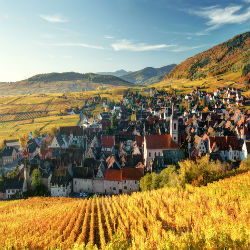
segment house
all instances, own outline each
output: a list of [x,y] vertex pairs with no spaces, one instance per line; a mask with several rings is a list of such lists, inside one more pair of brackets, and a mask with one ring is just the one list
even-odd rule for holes
[[219,152],[220,155],[222,160],[239,161],[241,157],[241,150],[239,144],[239,142],[236,136],[213,136],[209,137],[205,135],[204,134],[203,139],[206,144],[207,153],[210,153]]
[[5,146],[8,147],[12,147],[16,148],[17,152],[18,150],[19,152],[20,146],[19,140],[6,140],[5,142]]
[[56,134],[58,135],[55,135],[51,142],[49,146],[49,148],[56,149],[65,149],[69,147],[69,142],[66,137],[67,136],[63,136],[60,134]]
[[6,166],[5,165],[11,164],[17,159],[19,155],[17,149],[15,147],[7,146],[9,147],[5,147],[3,151],[0,154],[0,165]]
[[6,198],[6,193],[5,182],[4,181],[0,181],[0,200],[5,200]]
[[69,195],[72,191],[72,179],[67,169],[63,169],[61,170],[55,171],[52,175],[50,182],[50,186],[51,194],[52,197],[68,197]]
[[81,146],[84,144],[84,137],[83,128],[78,126],[67,126],[65,127],[60,127],[59,132],[59,134],[63,136],[68,138],[68,141],[69,145],[72,145],[80,147]]
[[90,167],[76,167],[74,168],[73,169],[73,192],[78,193],[82,192],[93,193],[93,183],[92,179],[94,178],[94,169]]
[[113,147],[115,144],[115,136],[103,136],[102,135],[101,140],[102,151],[111,152]]
[[142,168],[124,168],[122,171],[122,193],[129,193],[129,194],[133,192],[139,191],[140,187],[140,179],[142,178],[144,173],[144,169]]
[[250,157],[250,141],[247,141],[245,140],[242,147],[241,156],[241,160],[245,160],[245,159]]
[[179,148],[177,144],[173,141],[171,135],[147,135],[145,136],[144,137],[143,147],[144,149],[144,163],[147,168],[149,168],[151,160],[152,160],[157,156],[163,156],[163,150],[178,150]]
[[26,149],[27,152],[29,153],[28,158],[30,160],[34,159],[34,157],[38,155],[40,152],[41,142],[43,141],[36,139],[38,138],[33,138],[35,139],[30,139],[27,144]]
[[12,178],[6,179],[5,185],[6,191],[6,199],[8,199],[12,198],[13,195],[22,195],[23,189],[24,179],[23,179],[16,177],[14,178]]
[[114,169],[108,169],[105,171],[104,182],[104,194],[122,194],[123,189],[122,174],[122,170]]

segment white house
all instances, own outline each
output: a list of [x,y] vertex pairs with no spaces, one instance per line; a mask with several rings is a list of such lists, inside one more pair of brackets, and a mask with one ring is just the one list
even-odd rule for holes
[[245,140],[242,147],[241,156],[241,160],[245,160],[245,159],[250,157],[250,141],[247,141]]
[[143,156],[144,158],[144,163],[146,167],[149,167],[150,165],[151,160],[152,160],[157,156],[163,156],[163,150],[177,150],[179,149],[177,144],[173,141],[171,135],[148,135],[144,136],[143,148],[144,152]]

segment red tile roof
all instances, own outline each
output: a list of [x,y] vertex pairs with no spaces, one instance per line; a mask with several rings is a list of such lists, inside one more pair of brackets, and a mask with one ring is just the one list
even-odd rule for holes
[[122,181],[122,170],[109,169],[108,168],[105,172],[104,180],[113,181]]
[[122,171],[122,179],[125,180],[140,180],[142,178],[144,169],[142,168],[124,168]]
[[146,135],[145,138],[146,144],[146,148],[149,149],[178,149],[178,145],[173,141],[171,135]]
[[212,137],[209,137],[210,143],[210,147],[213,148],[215,144],[219,149],[225,151],[225,150],[229,150],[230,147],[232,147],[232,150],[240,150],[238,140],[236,136],[216,136]]
[[102,136],[101,141],[102,148],[103,147],[107,148],[111,148],[113,147],[115,143],[114,144],[115,140],[115,137],[113,136]]
[[142,145],[144,138],[143,136],[136,136],[136,142],[139,147],[142,146]]
[[144,169],[142,168],[124,168],[123,170],[109,169],[108,168],[105,172],[104,180],[110,181],[114,181],[131,180],[139,180],[142,178]]

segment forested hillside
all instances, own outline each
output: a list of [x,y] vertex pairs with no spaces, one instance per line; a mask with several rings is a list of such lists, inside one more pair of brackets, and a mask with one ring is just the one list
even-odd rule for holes
[[165,66],[164,66],[160,68],[148,67],[144,68],[144,69],[129,73],[129,74],[121,76],[122,79],[127,81],[133,83],[140,85],[147,85],[155,83],[161,81],[166,74],[173,69],[176,65],[177,64],[173,64]]
[[193,80],[210,76],[219,76],[217,75],[233,72],[241,72],[242,76],[244,76],[249,72],[250,44],[250,31],[242,34],[238,35],[233,38],[206,51],[200,53],[192,57],[185,60],[185,61],[178,65],[165,76],[163,80],[167,80],[172,78],[177,79],[185,78]]
[[118,87],[123,86],[134,86],[134,84],[121,79],[115,76],[107,75],[101,75],[92,73],[88,73],[84,74],[72,72],[67,72],[63,73],[57,73],[39,74],[24,80],[16,82],[8,83],[0,83],[0,95],[17,95],[26,94],[49,93],[60,93],[71,92],[84,91],[95,90]]

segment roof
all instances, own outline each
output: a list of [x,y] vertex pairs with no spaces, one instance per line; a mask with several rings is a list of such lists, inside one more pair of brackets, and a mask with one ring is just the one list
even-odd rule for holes
[[136,142],[138,146],[142,146],[143,140],[144,139],[143,136],[136,136]]
[[145,138],[146,146],[147,149],[178,149],[178,145],[173,141],[171,135],[147,135],[143,138]]
[[248,155],[250,152],[250,141],[246,141],[246,146]]
[[53,186],[53,184],[64,185],[68,185],[71,181],[71,177],[68,172],[67,169],[59,169],[53,173],[52,176],[51,181],[50,181]]
[[12,156],[14,150],[17,150],[13,147],[5,147],[1,154],[3,158],[4,157],[7,157]]
[[103,147],[108,148],[112,148],[114,146],[115,142],[115,137],[113,136],[102,136],[101,141],[102,148]]
[[6,189],[22,189],[23,187],[23,181],[25,180],[16,177],[14,178],[6,179],[6,181],[5,185]]
[[105,172],[104,180],[113,181],[122,181],[122,170],[111,169],[107,169]]
[[232,148],[232,150],[239,150],[239,144],[238,140],[236,136],[215,136],[213,137],[209,137],[210,143],[210,147],[213,148],[215,144],[219,149],[220,150],[228,150],[231,146]]
[[122,171],[122,180],[140,180],[142,178],[144,169],[142,168],[124,168]]
[[68,126],[66,127],[60,127],[59,132],[59,133],[63,135],[67,135],[69,136],[72,132],[73,134],[73,136],[83,136],[83,128],[76,126]]
[[73,168],[73,178],[77,178],[90,179],[94,177],[94,169],[89,167],[77,167]]

